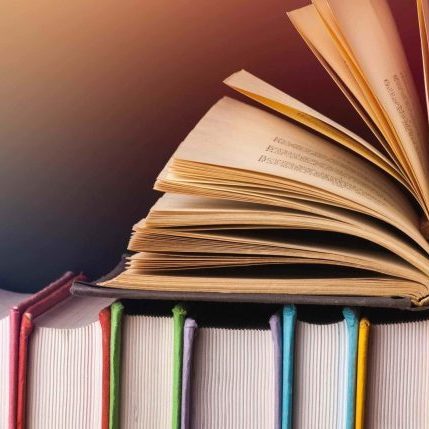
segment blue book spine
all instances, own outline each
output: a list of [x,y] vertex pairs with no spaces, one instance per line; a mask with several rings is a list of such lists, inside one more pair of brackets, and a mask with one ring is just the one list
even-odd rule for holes
[[347,429],[354,429],[355,421],[356,382],[357,362],[358,333],[359,323],[359,317],[357,311],[351,308],[345,307],[343,313],[347,326],[348,341],[347,384],[346,416],[345,427]]
[[295,305],[288,305],[283,308],[282,316],[283,320],[283,370],[282,399],[282,429],[292,429],[292,418],[293,396],[293,384],[294,362],[294,353],[295,331],[296,317],[297,313]]

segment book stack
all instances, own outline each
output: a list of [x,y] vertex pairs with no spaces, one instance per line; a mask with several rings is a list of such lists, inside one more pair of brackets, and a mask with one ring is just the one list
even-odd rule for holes
[[[215,104],[182,142],[156,180],[155,189],[164,193],[144,218],[134,225],[126,254],[116,270],[97,281],[90,282],[82,275],[67,274],[31,297],[1,291],[0,320],[1,428],[143,428],[204,429],[425,428],[429,423],[429,312],[424,310],[429,304],[429,171],[428,122],[387,0],[313,0],[311,4],[288,14],[292,23],[373,134],[369,141],[243,69],[224,81],[232,89],[251,101],[251,105],[226,96]],[[429,82],[429,0],[416,0],[427,105]]]
[[82,282],[84,277],[67,274],[31,297],[1,290],[0,339],[1,399],[1,428],[172,428],[176,429],[223,428],[287,429],[292,428],[422,428],[427,426],[429,393],[429,312],[407,312],[397,310],[286,304],[185,302],[76,297],[69,294],[73,282]]

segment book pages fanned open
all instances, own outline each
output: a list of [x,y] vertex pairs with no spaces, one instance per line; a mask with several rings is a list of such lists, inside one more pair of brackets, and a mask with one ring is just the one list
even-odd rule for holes
[[[343,126],[243,69],[224,80],[234,91],[273,111],[264,110],[227,97],[222,98],[209,110],[179,146],[156,180],[154,188],[164,193],[145,218],[135,224],[128,248],[132,253],[125,270],[114,278],[97,283],[104,287],[175,293],[261,294],[356,297],[397,297],[411,301],[416,306],[429,305],[429,244],[427,240],[429,209],[429,182],[428,125],[395,23],[387,1],[313,0],[312,4],[288,13],[290,21],[374,134],[368,141]],[[425,80],[428,71],[427,0],[417,0]]]

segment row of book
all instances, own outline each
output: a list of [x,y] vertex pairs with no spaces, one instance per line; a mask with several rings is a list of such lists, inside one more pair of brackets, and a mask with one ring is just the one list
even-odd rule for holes
[[180,304],[168,301],[131,300],[115,301],[110,298],[83,298],[70,295],[71,282],[84,279],[67,272],[63,277],[32,296],[0,291],[0,428],[124,428],[223,429],[252,428],[258,429],[321,428],[423,428],[428,421],[429,381],[429,324],[426,313],[413,313],[394,310],[379,312],[336,307],[196,302]]

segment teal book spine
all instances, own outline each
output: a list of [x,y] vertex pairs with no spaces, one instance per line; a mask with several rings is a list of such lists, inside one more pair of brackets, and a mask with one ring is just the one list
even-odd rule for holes
[[346,306],[343,310],[343,314],[347,327],[348,346],[347,379],[346,406],[345,429],[354,429],[355,425],[355,415],[356,393],[357,358],[359,325],[359,317],[357,311]]
[[288,305],[283,308],[282,314],[283,334],[283,350],[282,363],[283,361],[282,376],[283,380],[282,387],[282,429],[292,429],[293,390],[294,357],[295,329],[297,313],[295,305]]

